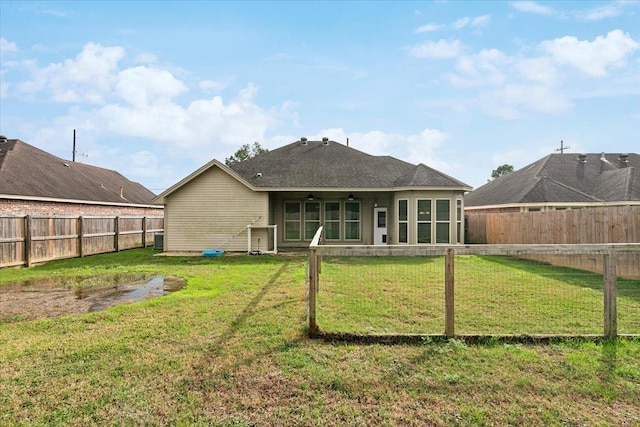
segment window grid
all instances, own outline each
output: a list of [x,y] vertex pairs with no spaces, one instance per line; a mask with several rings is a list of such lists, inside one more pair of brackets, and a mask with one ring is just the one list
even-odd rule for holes
[[345,240],[360,240],[360,202],[344,202],[344,213],[345,211],[344,220],[344,236]]
[[284,240],[300,240],[300,221],[301,217],[300,212],[300,202],[296,202],[287,201],[285,204],[285,221]]
[[432,235],[432,199],[417,199],[417,244],[430,244],[432,241],[431,235]]
[[398,243],[408,243],[408,199],[399,199],[398,202]]

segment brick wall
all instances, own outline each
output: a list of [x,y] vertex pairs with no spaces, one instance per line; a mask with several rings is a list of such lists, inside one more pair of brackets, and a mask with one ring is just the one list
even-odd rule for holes
[[22,200],[0,199],[0,216],[4,215],[15,216],[35,215],[58,216],[76,216],[80,215],[87,216],[97,216],[101,215],[116,216],[163,216],[163,208],[156,209],[151,208],[119,206],[99,205],[73,203],[51,202]]

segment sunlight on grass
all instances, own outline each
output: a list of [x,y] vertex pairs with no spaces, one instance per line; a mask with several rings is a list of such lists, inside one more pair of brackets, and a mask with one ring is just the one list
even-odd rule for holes
[[[153,300],[77,316],[2,324],[0,328],[0,425],[70,425],[450,425],[633,425],[640,421],[637,403],[640,396],[640,341],[629,339],[588,341],[564,340],[549,344],[509,344],[494,340],[473,344],[457,338],[444,342],[425,338],[421,343],[400,345],[360,344],[309,340],[306,335],[305,256],[225,256],[218,259],[153,257],[152,250],[134,250],[125,252],[50,263],[30,269],[0,271],[2,283],[46,277],[89,277],[112,272],[177,275],[187,279],[187,286],[178,292]],[[437,313],[439,290],[425,288],[416,299],[411,295],[396,295],[408,308],[394,318],[394,304],[368,304],[365,310],[335,302],[335,308],[355,330],[366,324],[367,315],[380,316],[379,328],[392,324],[413,328],[414,313]],[[396,302],[393,275],[407,274],[402,285],[441,279],[441,260],[407,259],[402,266],[377,266],[375,283],[386,283],[385,299]],[[361,260],[347,259],[324,265],[322,274],[337,279],[358,268]],[[440,318],[419,321],[438,330],[442,323]],[[364,286],[371,300],[376,301],[376,287]],[[331,290],[326,282],[321,282],[320,293]],[[348,320],[352,308],[361,318]],[[468,260],[480,265],[487,260]],[[416,268],[427,270],[415,275]]]
[[[603,280],[601,275],[579,270],[554,266],[542,262],[499,256],[457,256],[455,262],[455,311],[456,333],[469,335],[548,334],[598,335],[603,333]],[[442,334],[444,330],[444,257],[326,257],[323,261],[319,287],[317,319],[320,328],[326,332],[369,334]],[[623,333],[640,334],[640,301],[631,294],[640,288],[640,281],[620,279],[619,320]]]

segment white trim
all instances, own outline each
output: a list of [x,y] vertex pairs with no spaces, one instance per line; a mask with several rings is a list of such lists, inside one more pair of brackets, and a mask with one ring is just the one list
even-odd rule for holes
[[618,201],[614,202],[547,202],[525,203],[511,203],[490,205],[470,206],[464,205],[464,211],[484,210],[489,209],[514,208],[532,207],[539,208],[548,206],[551,207],[566,207],[573,208],[594,207],[617,206],[631,206],[640,205],[640,201]]
[[255,191],[284,192],[345,192],[349,193],[358,192],[372,192],[376,193],[387,192],[414,191],[452,191],[467,192],[472,190],[472,187],[421,187],[417,186],[401,187],[359,187],[355,186],[343,187],[316,187],[251,187]]

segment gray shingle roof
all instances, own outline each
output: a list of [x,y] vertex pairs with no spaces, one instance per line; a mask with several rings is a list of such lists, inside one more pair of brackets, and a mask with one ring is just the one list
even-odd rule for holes
[[309,141],[305,143],[298,141],[230,166],[231,168],[253,186],[271,188],[328,188],[378,188],[423,187],[462,189],[471,189],[468,185],[447,175],[421,164],[416,165],[388,156],[374,156],[333,141]]
[[141,184],[130,181],[119,173],[112,170],[64,160],[17,139],[0,140],[0,194],[9,195],[112,203],[150,205],[155,195]]
[[465,207],[526,203],[563,202],[570,203],[574,202],[583,203],[630,201],[640,201],[640,154],[628,153],[627,162],[620,161],[620,153],[599,154],[594,153],[586,154],[583,162],[579,161],[578,154],[561,153],[563,154],[551,154],[535,162],[509,174],[500,177],[482,186],[465,196]]

